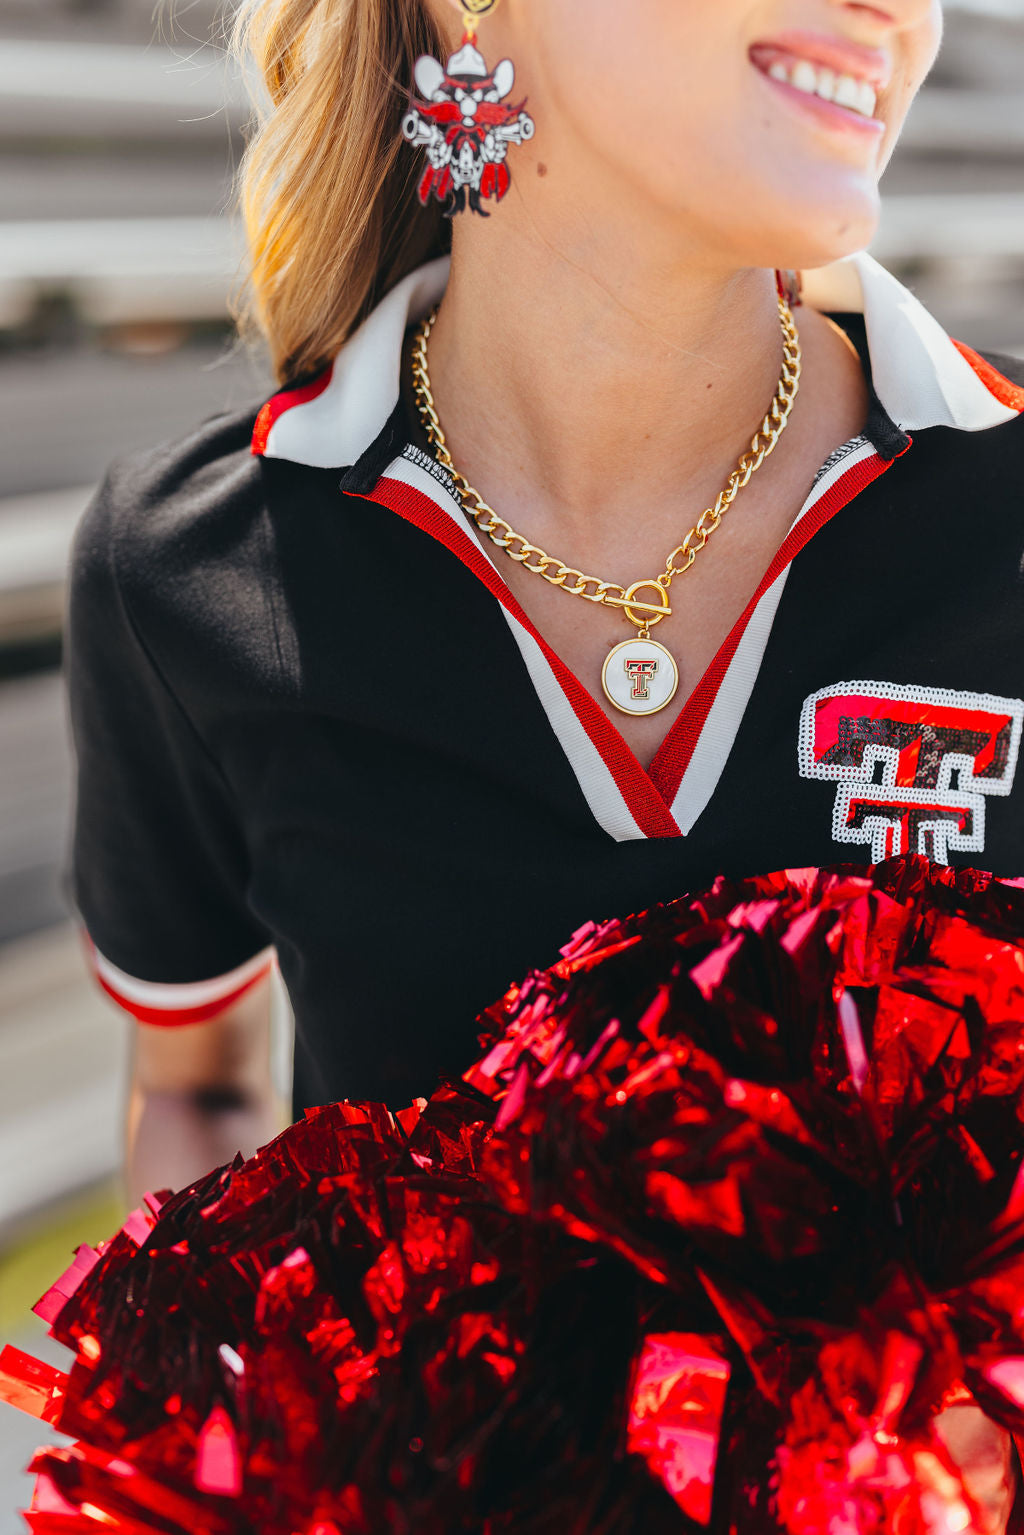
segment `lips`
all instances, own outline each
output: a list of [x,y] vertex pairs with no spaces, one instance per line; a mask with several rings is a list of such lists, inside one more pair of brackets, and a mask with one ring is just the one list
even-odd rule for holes
[[775,58],[766,70],[771,79],[790,85],[804,94],[816,96],[822,100],[853,111],[866,118],[874,117],[878,94],[871,84],[848,73],[838,75],[830,67],[816,65],[805,59],[791,61]]
[[892,74],[892,60],[884,50],[870,48],[842,39],[804,31],[792,31],[755,43],[749,50],[751,60],[766,73],[773,61],[780,60],[794,64],[802,59],[813,65],[832,70],[837,76],[849,75],[859,82],[867,82],[879,92],[889,84]]
[[787,97],[811,110],[824,124],[878,133],[883,127],[876,117],[879,90],[891,79],[892,67],[888,54],[841,40],[803,32],[792,32],[768,41],[755,43],[748,52],[754,67],[780,87]]

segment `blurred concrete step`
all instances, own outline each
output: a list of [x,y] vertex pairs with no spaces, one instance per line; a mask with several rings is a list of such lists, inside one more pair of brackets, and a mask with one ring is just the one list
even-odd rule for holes
[[[69,847],[72,786],[72,760],[62,679],[56,671],[5,680],[0,686],[0,972],[6,972],[5,944],[65,922],[70,914],[62,880]],[[0,1031],[3,1027],[3,985],[0,981]],[[0,1064],[0,1089],[3,1093],[2,1068]]]
[[112,1175],[120,1164],[128,1024],[88,978],[77,932],[70,923],[0,948],[0,1233],[49,1200]]
[[226,320],[228,296],[238,276],[245,253],[240,229],[227,218],[174,217],[20,221],[0,223],[0,327],[14,328],[28,321],[41,298],[58,294],[72,304],[82,320],[99,327],[145,321]]
[[59,146],[26,145],[0,141],[0,206],[7,222],[46,220],[59,215],[60,220],[222,215],[232,207],[232,167],[223,143],[187,148],[147,142],[113,152],[104,144],[87,145],[78,140]]
[[47,38],[54,36],[78,38],[87,41],[103,40],[144,43],[169,36],[176,40],[205,42],[219,31],[223,18],[233,10],[234,0],[174,0],[173,4],[151,0],[0,0],[0,28],[18,36]]
[[932,192],[883,197],[880,230],[870,249],[882,262],[915,260],[932,264],[948,259],[999,259],[1019,267],[1024,273],[1024,192],[958,192],[954,193]]
[[0,137],[10,139],[168,139],[181,144],[214,140],[227,144],[230,130],[239,128],[248,115],[247,99],[236,70],[226,59],[223,49],[183,44],[173,48],[156,43],[143,47],[113,43],[95,43],[6,38],[0,41]]
[[17,444],[17,452],[0,453],[0,499],[98,481],[111,459],[182,435],[214,413],[257,407],[273,390],[272,381],[252,355],[228,337],[188,341],[167,326],[162,333],[144,327],[139,334],[120,335],[103,348],[81,338],[76,344],[25,349],[0,348],[0,411],[5,443]]
[[1017,158],[1024,152],[1024,91],[1017,89],[976,90],[926,85],[914,102],[900,138],[897,154],[904,155],[909,151],[931,155],[965,154]]
[[57,632],[61,626],[67,558],[73,531],[92,493],[92,487],[84,487],[0,500],[0,645],[23,644]]

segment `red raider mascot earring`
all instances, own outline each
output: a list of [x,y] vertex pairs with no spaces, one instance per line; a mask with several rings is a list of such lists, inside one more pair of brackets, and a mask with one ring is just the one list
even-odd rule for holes
[[502,200],[512,180],[506,161],[509,146],[529,140],[535,132],[532,118],[523,110],[524,101],[512,107],[503,101],[514,88],[515,70],[511,59],[503,59],[491,71],[475,45],[478,19],[494,10],[500,0],[461,0],[464,18],[464,33],[460,49],[450,56],[445,66],[430,55],[421,55],[415,63],[414,78],[421,100],[413,97],[402,123],[402,135],[412,147],[425,149],[427,165],[418,187],[419,199],[424,206],[435,197],[449,218],[467,208],[487,218],[481,199]]

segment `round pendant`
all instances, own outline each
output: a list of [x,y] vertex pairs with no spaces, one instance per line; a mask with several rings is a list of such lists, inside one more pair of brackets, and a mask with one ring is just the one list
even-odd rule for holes
[[678,684],[678,669],[672,656],[663,646],[653,640],[636,637],[618,644],[609,653],[602,669],[602,686],[609,701],[622,712],[636,716],[653,714],[666,707],[675,695]]

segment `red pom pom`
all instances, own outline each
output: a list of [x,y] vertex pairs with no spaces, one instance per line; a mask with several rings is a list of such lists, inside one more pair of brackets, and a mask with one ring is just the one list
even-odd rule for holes
[[638,916],[579,929],[552,970],[534,973],[484,1014],[484,1054],[463,1078],[395,1116],[379,1105],[335,1105],[312,1113],[258,1153],[152,1204],[98,1251],[85,1250],[39,1306],[76,1358],[66,1379],[8,1350],[0,1392],[79,1438],[72,1450],[40,1452],[35,1529],[283,1535],[457,1535],[618,1535],[719,1529],[742,1535],[891,1531],[927,1535],[974,1528],[981,1515],[935,1424],[950,1401],[975,1402],[1007,1429],[1024,1436],[1024,892],[985,875],[904,859],[871,869],[797,870],[731,883]]

